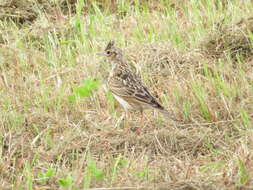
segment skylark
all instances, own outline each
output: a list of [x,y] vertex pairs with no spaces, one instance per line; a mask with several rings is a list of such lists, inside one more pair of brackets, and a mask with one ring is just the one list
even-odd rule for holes
[[130,70],[130,67],[125,59],[124,60],[123,54],[121,49],[115,46],[115,41],[110,41],[103,52],[99,53],[107,57],[112,63],[112,69],[109,76],[108,85],[112,93],[115,98],[123,107],[126,113],[129,110],[139,110],[143,113],[143,109],[150,108],[154,108],[156,109],[168,118],[172,120],[177,121],[177,119],[162,106],[151,94],[146,86],[142,82],[138,76]]

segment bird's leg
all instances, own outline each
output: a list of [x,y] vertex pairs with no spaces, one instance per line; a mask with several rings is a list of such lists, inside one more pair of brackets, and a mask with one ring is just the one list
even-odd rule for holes
[[130,112],[129,114],[128,110],[125,109],[124,112],[124,132],[127,133],[129,132],[129,122],[128,121],[130,117]]
[[141,128],[144,128],[144,116],[143,109],[141,109]]
[[125,128],[128,124],[128,112],[125,108],[124,113],[124,126]]
[[125,109],[124,110],[121,115],[116,124],[115,127],[116,129],[118,126],[122,126],[123,124],[124,129],[127,125],[128,127],[128,114],[129,116],[128,111],[129,110]]
[[115,128],[120,127],[118,126],[122,125],[122,123],[123,121],[125,126],[125,121],[124,121],[126,117],[125,114],[125,112],[123,112],[120,117],[117,121],[116,125],[115,123]]
[[141,126],[137,128],[136,133],[138,135],[140,135],[142,130],[144,127],[144,118],[143,109],[140,110],[141,114]]

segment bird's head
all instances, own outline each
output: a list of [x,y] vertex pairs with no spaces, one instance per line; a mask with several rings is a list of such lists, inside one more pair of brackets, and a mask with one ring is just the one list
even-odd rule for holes
[[121,49],[116,47],[115,45],[115,41],[113,40],[111,40],[107,45],[104,51],[102,52],[97,53],[100,55],[102,55],[106,56],[109,60],[114,61],[121,61],[121,60],[123,56],[122,51]]

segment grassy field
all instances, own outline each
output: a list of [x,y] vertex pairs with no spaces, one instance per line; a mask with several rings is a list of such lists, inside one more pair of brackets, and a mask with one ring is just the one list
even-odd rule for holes
[[[253,1],[177,0],[142,1],[106,0],[102,1],[66,0],[51,1],[17,0],[8,1],[2,0],[0,4],[0,162],[0,189],[51,189],[81,189],[114,190],[147,189],[180,190],[253,189],[253,44]],[[114,100],[106,85],[110,64],[102,57],[97,57],[96,52],[102,51],[110,39],[114,39],[119,47],[123,48],[125,55],[137,73],[168,110],[172,111],[182,122],[174,123],[152,110],[145,111],[145,126],[139,137],[134,131],[135,127],[141,125],[140,112],[133,112],[127,123],[121,120],[122,109]]]

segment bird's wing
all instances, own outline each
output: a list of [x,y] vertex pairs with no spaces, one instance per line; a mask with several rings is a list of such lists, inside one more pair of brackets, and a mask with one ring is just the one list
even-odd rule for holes
[[135,74],[130,71],[122,71],[115,73],[115,74],[110,81],[110,87],[113,93],[114,93],[119,96],[128,98],[132,98],[136,101],[137,100],[138,102],[146,104],[157,109],[161,109],[162,110],[164,109],[159,103],[151,94],[148,90],[146,86],[144,86],[139,77]]

